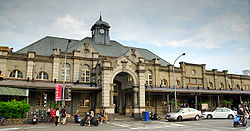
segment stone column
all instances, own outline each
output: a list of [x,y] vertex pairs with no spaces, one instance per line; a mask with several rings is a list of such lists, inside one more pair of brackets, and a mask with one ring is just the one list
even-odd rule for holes
[[[72,60],[74,60],[73,65],[73,82],[76,82],[78,79],[80,82],[81,77],[80,79],[80,64],[79,59],[75,58]],[[73,53],[74,57],[79,57],[80,55],[80,51],[74,51]]]
[[174,85],[173,80],[174,82],[173,76],[174,78],[173,73],[173,65],[168,65],[169,71],[169,86],[170,88],[174,88]]
[[198,109],[198,97],[196,93],[195,96],[195,108]]
[[115,84],[110,84],[110,106],[113,107],[114,107],[113,99],[113,95],[114,89]]
[[138,101],[139,103],[138,102],[139,109],[139,113],[140,117],[142,117],[142,115],[140,115],[144,110],[145,112],[145,84],[144,86],[145,82],[145,67],[143,66],[146,66],[142,63],[144,63],[144,59],[143,58],[139,58],[140,63],[138,65],[137,71],[138,75],[139,93],[139,97],[138,95],[139,99]]
[[53,76],[52,74],[52,79],[54,82],[54,80],[58,81],[59,79],[59,69],[61,68],[60,65],[60,57],[59,59],[60,50],[58,47],[57,49],[53,49],[53,58],[54,56],[53,61],[53,68],[52,72]]
[[107,114],[108,113],[114,113],[114,108],[110,106],[110,93],[111,87],[110,85],[111,83],[110,78],[111,80],[110,75],[111,75],[110,72],[111,68],[110,67],[110,62],[105,60],[104,60],[102,64],[103,71],[102,72],[102,107],[106,107]]
[[[218,89],[219,87],[219,85],[217,83],[217,69],[212,69],[214,77],[214,89]],[[217,87],[217,85],[218,85],[218,86]]]
[[180,65],[182,76],[182,85],[185,89],[186,87],[186,73],[185,66],[185,62],[181,62],[179,63]]
[[33,70],[34,64],[35,52],[28,52],[27,56],[28,54],[27,58],[28,57],[27,61],[27,65],[26,70],[27,68],[26,75],[26,79],[32,80],[33,78]]
[[207,89],[207,82],[206,73],[205,64],[202,64],[202,83],[204,88]]
[[224,88],[226,91],[228,87],[228,70],[223,70],[225,79]]
[[139,87],[138,86],[134,86],[133,91],[134,95],[132,96],[134,96],[134,100],[133,101],[134,107],[138,107],[138,98],[137,100],[138,96],[138,94],[137,96],[139,89]]
[[139,113],[140,115],[140,111],[138,105],[138,98],[137,100],[138,96],[139,95],[137,95],[139,91],[139,87],[138,86],[134,86],[133,91],[133,99],[134,97],[133,102],[133,114],[134,118],[139,118],[140,117]]

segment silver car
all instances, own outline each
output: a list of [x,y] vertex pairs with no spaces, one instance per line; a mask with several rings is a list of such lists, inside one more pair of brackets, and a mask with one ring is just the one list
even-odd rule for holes
[[185,119],[189,119],[200,120],[198,119],[202,116],[201,111],[196,110],[198,109],[190,108],[182,108],[175,110],[176,111],[170,113],[166,115],[165,119],[169,121],[171,121],[176,120],[180,122],[181,121]]

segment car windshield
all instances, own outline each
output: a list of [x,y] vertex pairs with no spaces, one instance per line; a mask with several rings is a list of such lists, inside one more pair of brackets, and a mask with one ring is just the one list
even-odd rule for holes
[[178,109],[173,112],[177,113],[182,112],[184,110],[182,109]]

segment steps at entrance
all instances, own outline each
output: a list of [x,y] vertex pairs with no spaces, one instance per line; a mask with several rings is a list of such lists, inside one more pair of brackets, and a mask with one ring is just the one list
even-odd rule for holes
[[108,119],[111,121],[129,121],[133,120],[132,121],[136,119],[131,116],[122,115],[116,114],[108,114]]

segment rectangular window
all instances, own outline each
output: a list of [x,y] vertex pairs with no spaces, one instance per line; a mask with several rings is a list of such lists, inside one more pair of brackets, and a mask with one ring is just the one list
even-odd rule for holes
[[39,106],[43,106],[44,104],[44,95],[43,94],[45,93],[40,93],[42,92],[36,94],[36,105]]
[[145,99],[145,105],[148,107],[153,107],[154,105],[154,101],[153,97],[149,94],[146,94]]
[[81,95],[81,99],[80,106],[83,107],[89,107],[90,105],[90,99],[89,95],[85,94],[83,94]]

